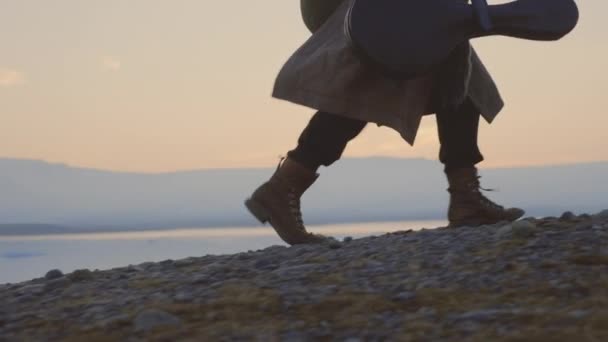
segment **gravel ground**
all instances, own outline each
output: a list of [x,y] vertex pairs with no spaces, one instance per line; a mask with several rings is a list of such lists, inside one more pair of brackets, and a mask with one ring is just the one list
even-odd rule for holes
[[103,271],[80,270],[65,275],[59,270],[50,271],[44,277],[23,283],[0,285],[0,341],[150,341],[198,341],[202,340],[227,341],[392,341],[608,341],[608,210],[595,215],[576,215],[566,212],[560,217],[530,218],[510,224],[455,229],[441,228],[418,231],[399,231],[386,235],[286,248],[278,246],[232,255],[208,256],[143,264]]

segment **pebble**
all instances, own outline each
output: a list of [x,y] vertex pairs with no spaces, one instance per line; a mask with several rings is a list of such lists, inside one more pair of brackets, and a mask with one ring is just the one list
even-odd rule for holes
[[523,221],[517,221],[512,223],[511,227],[513,236],[515,237],[522,238],[527,238],[535,235],[536,233],[536,225],[530,221],[526,221],[522,220]]
[[189,302],[193,301],[194,297],[193,293],[187,292],[180,292],[176,294],[174,298],[177,302]]
[[43,284],[30,284],[22,287],[18,289],[15,293],[19,295],[37,295],[42,293],[45,292],[45,285]]
[[17,296],[16,302],[19,303],[23,303],[34,300],[35,298],[33,294],[25,294],[18,297]]
[[185,259],[181,260],[176,260],[174,263],[175,266],[178,267],[184,267],[193,265],[195,263],[194,260],[190,259]]
[[595,215],[594,214],[594,218],[601,220],[608,220],[608,209],[607,209],[600,212]]
[[96,321],[93,326],[97,328],[105,329],[115,324],[121,323],[125,323],[130,321],[130,316],[125,314],[118,314],[118,315],[103,319],[99,320]]
[[251,259],[251,256],[249,254],[243,253],[239,253],[237,256],[238,260],[246,260]]
[[276,262],[277,260],[265,258],[264,259],[256,260],[253,266],[255,268],[259,270],[272,270],[276,269]]
[[68,286],[72,283],[70,279],[66,277],[63,277],[51,280],[50,280],[45,283],[44,288],[45,291],[50,291],[61,288],[64,288]]
[[568,313],[569,316],[577,319],[581,319],[586,317],[589,316],[590,312],[587,310],[576,310]]
[[278,268],[271,273],[275,274],[281,278],[304,277],[309,274],[313,272],[317,272],[322,270],[323,266],[318,264],[305,264],[301,265],[291,266]]
[[359,338],[355,337],[350,337],[346,339],[345,338],[344,342],[363,342],[363,340]]
[[457,316],[456,319],[461,320],[469,320],[482,321],[491,320],[501,316],[509,315],[513,315],[515,313],[511,310],[497,309],[486,309],[484,310],[478,310],[466,312]]
[[145,271],[145,268],[140,266],[133,265],[129,265],[126,270],[127,273],[135,273]]
[[50,280],[51,280],[63,277],[63,272],[57,269],[53,269],[53,270],[48,271],[45,276],[45,279]]
[[329,243],[329,248],[332,249],[338,249],[343,247],[341,246],[343,246],[341,242],[335,241],[333,241]]
[[76,270],[67,276],[71,281],[76,282],[80,282],[87,281],[93,278],[93,274],[90,270],[86,269],[78,269],[80,270]]
[[155,309],[149,309],[141,312],[135,317],[133,324],[136,332],[147,332],[156,328],[171,326],[177,326],[181,324],[181,320],[177,317],[164,311]]
[[402,293],[398,293],[395,297],[392,297],[396,300],[401,301],[407,301],[416,298],[416,293],[414,292],[400,292]]
[[503,238],[507,235],[512,233],[513,229],[513,227],[509,224],[508,224],[501,227],[497,230],[496,229],[496,234],[499,238]]
[[565,211],[560,217],[560,221],[561,220],[569,221],[577,218],[577,216],[573,213],[569,211]]

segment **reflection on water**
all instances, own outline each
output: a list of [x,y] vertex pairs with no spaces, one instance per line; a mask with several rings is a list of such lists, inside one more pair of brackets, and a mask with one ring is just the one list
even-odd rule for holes
[[[251,228],[201,228],[149,231],[54,235],[0,237],[0,283],[22,281],[43,276],[48,270],[58,268],[67,273],[81,268],[96,269],[106,269],[151,261],[157,261],[207,255],[227,254],[260,249],[275,245],[285,245],[276,235],[270,226]],[[383,234],[389,232],[411,229],[432,228],[446,225],[446,221],[407,221],[403,222],[392,222],[345,224],[311,226],[307,228],[313,232],[336,237],[340,239],[347,236],[358,237]]]
[[[266,227],[216,228],[192,228],[163,230],[116,232],[63,234],[20,236],[0,236],[0,241],[41,241],[64,240],[137,240],[164,239],[178,239],[182,238],[199,239],[230,237],[238,237],[245,238],[250,237],[275,236],[275,231],[267,225]],[[371,235],[410,229],[434,228],[445,225],[446,221],[407,221],[403,222],[390,222],[356,223],[310,226],[308,230],[312,232],[338,237]]]

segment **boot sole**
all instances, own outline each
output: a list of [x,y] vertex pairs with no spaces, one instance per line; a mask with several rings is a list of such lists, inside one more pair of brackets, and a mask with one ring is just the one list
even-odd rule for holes
[[485,225],[490,225],[497,224],[502,222],[507,223],[511,223],[516,221],[523,217],[525,213],[524,213],[515,218],[511,219],[506,219],[499,221],[465,221],[457,223],[449,223],[448,228],[470,227],[477,227]]
[[271,215],[269,210],[261,204],[253,199],[249,198],[244,203],[246,207],[249,211],[257,220],[263,224],[269,223],[271,226],[283,241],[290,245],[304,244],[313,243],[320,243],[326,241],[326,238],[320,235],[312,235],[308,236],[304,239],[294,240],[287,235],[283,230],[276,227],[271,220]]
[[264,224],[270,221],[270,216],[271,216],[268,210],[261,205],[250,198],[251,199],[247,199],[244,203],[246,207],[249,211],[257,220],[263,224]]

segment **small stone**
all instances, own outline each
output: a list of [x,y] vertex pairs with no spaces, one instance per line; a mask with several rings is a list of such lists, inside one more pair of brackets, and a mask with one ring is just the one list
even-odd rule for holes
[[141,272],[145,270],[143,267],[134,265],[129,265],[126,270],[126,272],[130,273],[134,273]]
[[90,270],[86,269],[81,269],[73,272],[67,276],[71,281],[76,282],[81,282],[89,280],[93,278],[93,274]]
[[243,253],[239,253],[241,254],[238,254],[237,259],[240,260],[247,260],[251,258],[251,256],[247,254]]
[[287,341],[298,342],[305,342],[310,341],[313,339],[307,333],[300,331],[288,331],[281,336],[281,340]]
[[359,338],[355,337],[350,337],[346,339],[345,338],[344,342],[361,342],[363,341]]
[[155,292],[146,297],[148,298],[147,299],[152,301],[159,302],[164,302],[168,300],[169,299],[169,295],[167,293],[163,292]]
[[270,259],[264,258],[266,259],[260,259],[254,262],[254,268],[260,270],[275,269],[276,267],[274,262],[275,261]]
[[464,320],[472,320],[480,322],[481,321],[487,321],[494,320],[500,317],[505,316],[514,315],[518,313],[518,310],[502,309],[484,309],[480,310],[469,311],[464,313],[457,316],[456,315],[457,319]]
[[329,248],[332,249],[338,249],[342,248],[342,243],[338,241],[333,241],[329,243]]
[[316,272],[322,272],[322,267],[317,264],[301,264],[303,265],[288,266],[279,268],[271,272],[284,279],[293,278],[301,278],[305,277],[310,274]]
[[29,296],[42,294],[45,290],[44,289],[44,284],[32,284],[30,285],[26,285],[18,289],[15,293],[18,296],[29,295]]
[[579,319],[587,317],[589,315],[589,311],[585,310],[575,310],[568,313],[569,316],[574,318]]
[[420,316],[425,317],[435,316],[437,313],[436,309],[428,307],[422,307],[418,309],[415,314]]
[[178,326],[181,324],[181,320],[177,317],[164,311],[159,310],[155,309],[149,309],[141,312],[135,317],[134,322],[135,331],[138,332],[142,331],[147,332],[154,329],[158,327],[174,326]]
[[265,253],[273,253],[280,252],[288,248],[286,246],[278,245],[272,245],[264,250]]
[[348,236],[344,238],[343,241],[345,243],[347,243],[353,241],[353,238],[349,236]]
[[528,221],[517,221],[511,224],[513,236],[523,238],[534,236],[536,232],[536,225]]
[[577,231],[591,229],[592,225],[591,223],[587,221],[587,222],[578,223],[571,228],[574,230],[579,230]]
[[169,259],[159,262],[160,265],[164,267],[173,267],[174,265],[174,261],[172,259]]
[[174,299],[178,302],[192,302],[194,298],[193,294],[192,293],[184,292],[179,292],[175,295]]
[[45,291],[49,291],[60,288],[64,288],[70,285],[71,283],[70,279],[66,277],[62,277],[60,278],[54,279],[49,281],[45,284],[44,289]]
[[156,263],[152,262],[146,262],[139,265],[139,266],[146,270],[153,268],[156,266]]
[[608,209],[607,209],[600,212],[593,216],[597,219],[604,220],[604,219],[608,219]]
[[193,279],[189,282],[192,284],[204,284],[208,283],[213,279],[206,275],[199,275],[192,278]]
[[194,264],[194,260],[190,259],[181,259],[183,260],[178,260],[174,262],[174,265],[177,267],[184,267],[189,266]]
[[45,276],[45,279],[50,280],[51,280],[63,277],[63,272],[57,269],[53,269],[53,270],[48,271]]
[[34,299],[34,296],[30,294],[27,294],[17,297],[16,302],[19,303],[23,303],[28,302]]
[[394,297],[395,300],[402,301],[408,301],[413,299],[416,297],[416,293],[415,292],[405,291],[398,294]]
[[124,322],[128,322],[130,318],[128,315],[124,314],[119,314],[119,315],[100,320],[96,322],[95,321],[94,327],[101,328],[106,328],[112,325],[119,324]]
[[499,237],[503,237],[513,232],[513,227],[509,224],[501,227],[497,230],[496,231],[496,235]]
[[560,217],[560,220],[568,221],[576,219],[578,217],[575,214],[569,211],[565,211]]

